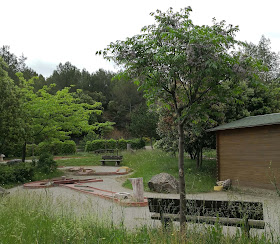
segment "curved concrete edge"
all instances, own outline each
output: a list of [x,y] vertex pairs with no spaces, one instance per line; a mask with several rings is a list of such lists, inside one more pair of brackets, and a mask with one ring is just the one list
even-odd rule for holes
[[129,207],[144,207],[148,206],[148,202],[147,198],[144,198],[144,202],[127,202],[120,199],[114,197],[114,196],[116,193],[117,192],[107,191],[109,190],[104,190],[97,188],[89,186],[84,186],[87,188],[89,188],[93,190],[93,191],[84,190],[76,187],[74,184],[70,184],[68,185],[63,185],[63,187],[69,188],[74,190],[92,195],[100,197],[107,200],[111,200],[117,203],[122,206]]

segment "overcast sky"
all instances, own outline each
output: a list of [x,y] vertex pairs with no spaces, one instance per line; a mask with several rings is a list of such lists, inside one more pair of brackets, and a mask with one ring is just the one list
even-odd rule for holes
[[96,51],[104,48],[112,41],[121,40],[140,33],[141,27],[154,23],[154,19],[148,14],[158,9],[165,11],[172,6],[176,11],[183,7],[192,6],[191,18],[195,24],[211,24],[213,16],[219,21],[225,19],[227,24],[239,25],[240,29],[237,39],[258,44],[262,34],[271,40],[272,51],[280,52],[280,23],[279,18],[280,0],[236,0],[232,1],[224,0],[108,0],[1,0],[0,24],[0,45],[10,45],[10,51],[18,56],[22,54],[27,57],[27,65],[46,77],[50,76],[58,64],[69,61],[80,69],[86,68],[89,72],[94,72],[101,68],[108,70],[116,71],[116,67],[99,56],[94,55]]

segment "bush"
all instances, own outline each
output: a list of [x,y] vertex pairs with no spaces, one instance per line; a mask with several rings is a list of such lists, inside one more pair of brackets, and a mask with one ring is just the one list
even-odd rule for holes
[[127,142],[128,144],[127,140],[121,139],[118,141],[118,149],[122,150],[126,150],[127,148]]
[[42,153],[44,154],[41,154],[37,163],[37,167],[41,172],[46,173],[51,173],[57,170],[57,165],[56,161],[53,160],[53,156],[51,154],[47,153]]
[[21,163],[13,166],[5,166],[7,165],[0,166],[0,184],[4,185],[7,184],[18,183],[22,183],[31,180],[34,175],[34,170],[29,163]]
[[46,142],[42,142],[37,146],[36,155],[40,155],[44,153],[49,153],[54,155],[69,154],[75,154],[76,152],[76,145],[74,141],[68,140],[63,142],[62,141]]
[[145,141],[141,139],[132,139],[134,140],[129,140],[131,141],[127,142],[131,144],[132,149],[141,149],[145,147]]
[[86,144],[85,151],[90,152],[88,151],[93,151],[101,149],[115,149],[126,150],[127,146],[127,144],[131,144],[132,149],[143,149],[141,148],[145,147],[145,143],[142,139],[124,140],[125,139],[116,140],[112,139],[108,140],[103,139],[99,139],[99,140],[88,141]]

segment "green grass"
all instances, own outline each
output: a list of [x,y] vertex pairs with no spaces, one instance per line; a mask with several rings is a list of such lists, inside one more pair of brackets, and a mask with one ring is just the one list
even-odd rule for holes
[[63,200],[63,198],[55,200],[49,192],[39,193],[28,191],[30,192],[20,192],[2,197],[0,197],[0,244],[9,244],[20,243],[24,244],[37,243],[51,244],[56,243],[74,244],[91,243],[109,243],[113,244],[124,243],[153,243],[166,244],[189,243],[214,244],[219,243],[223,244],[248,243],[263,244],[271,243],[268,239],[263,236],[249,239],[238,232],[233,236],[223,235],[221,227],[217,225],[197,229],[193,228],[189,228],[184,232],[180,233],[177,228],[171,228],[167,230],[160,228],[148,228],[147,225],[133,231],[128,231],[123,224],[115,225],[112,221],[113,217],[89,213],[87,210],[94,207],[92,202],[80,202],[71,201],[71,203]]
[[100,155],[90,154],[86,154],[86,153],[84,154],[76,154],[75,157],[70,158],[68,159],[64,159],[56,160],[59,166],[92,166],[101,165],[100,161],[101,157]]
[[203,150],[203,156],[207,158],[216,158],[216,149],[207,149]]
[[62,176],[63,175],[65,175],[63,174],[65,173],[60,170],[56,170],[55,172],[49,173],[48,174],[40,172],[41,171],[35,171],[35,173],[32,181],[38,181],[46,179],[50,179]]
[[[129,177],[134,178],[139,177],[143,177],[144,187],[147,192],[148,190],[148,181],[155,175],[163,172],[168,173],[172,175],[176,178],[178,178],[178,159],[164,152],[158,150],[148,151],[142,150],[134,154],[126,153],[124,155],[124,164],[136,171]],[[185,168],[186,190],[187,193],[205,192],[212,191],[215,184],[216,164],[216,160],[204,160],[202,169],[198,170],[196,168],[196,161],[185,158]],[[131,188],[131,183],[127,180],[124,184],[125,187]]]
[[[134,153],[130,153],[125,151],[119,153],[124,156],[121,165],[130,167],[135,172],[129,177],[143,177],[144,187],[147,192],[148,190],[148,181],[155,175],[164,172],[169,173],[178,179],[178,163],[177,158],[159,150],[139,150]],[[216,180],[216,160],[203,160],[203,168],[197,171],[195,161],[185,158],[185,167],[186,189],[187,193],[207,192],[212,191]],[[100,161],[101,155],[90,153],[78,153],[70,158],[72,159],[57,160],[58,166],[86,166],[101,165]],[[124,184],[125,187],[132,188],[131,183],[127,180]]]

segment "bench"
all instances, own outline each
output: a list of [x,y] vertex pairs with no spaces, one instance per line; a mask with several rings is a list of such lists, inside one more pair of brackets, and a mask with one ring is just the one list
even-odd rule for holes
[[[264,229],[265,225],[263,218],[263,206],[261,202],[253,202],[231,201],[193,200],[186,199],[186,221],[190,221],[196,223],[214,224],[218,223],[222,225],[241,227],[241,230],[249,237],[250,228]],[[180,199],[175,199],[148,198],[149,211],[154,214],[150,217],[153,219],[161,220],[165,227],[170,224],[170,221],[179,221],[180,207]]]
[[106,153],[114,153],[115,151],[115,149],[97,149],[99,150],[95,150],[94,153],[99,154],[100,154],[103,153],[101,154]]
[[105,162],[115,162],[115,165],[118,166],[119,166],[121,161],[122,161],[123,157],[123,156],[107,155],[103,155],[102,158],[103,159],[99,161],[103,164],[101,165],[104,166],[105,164]]

